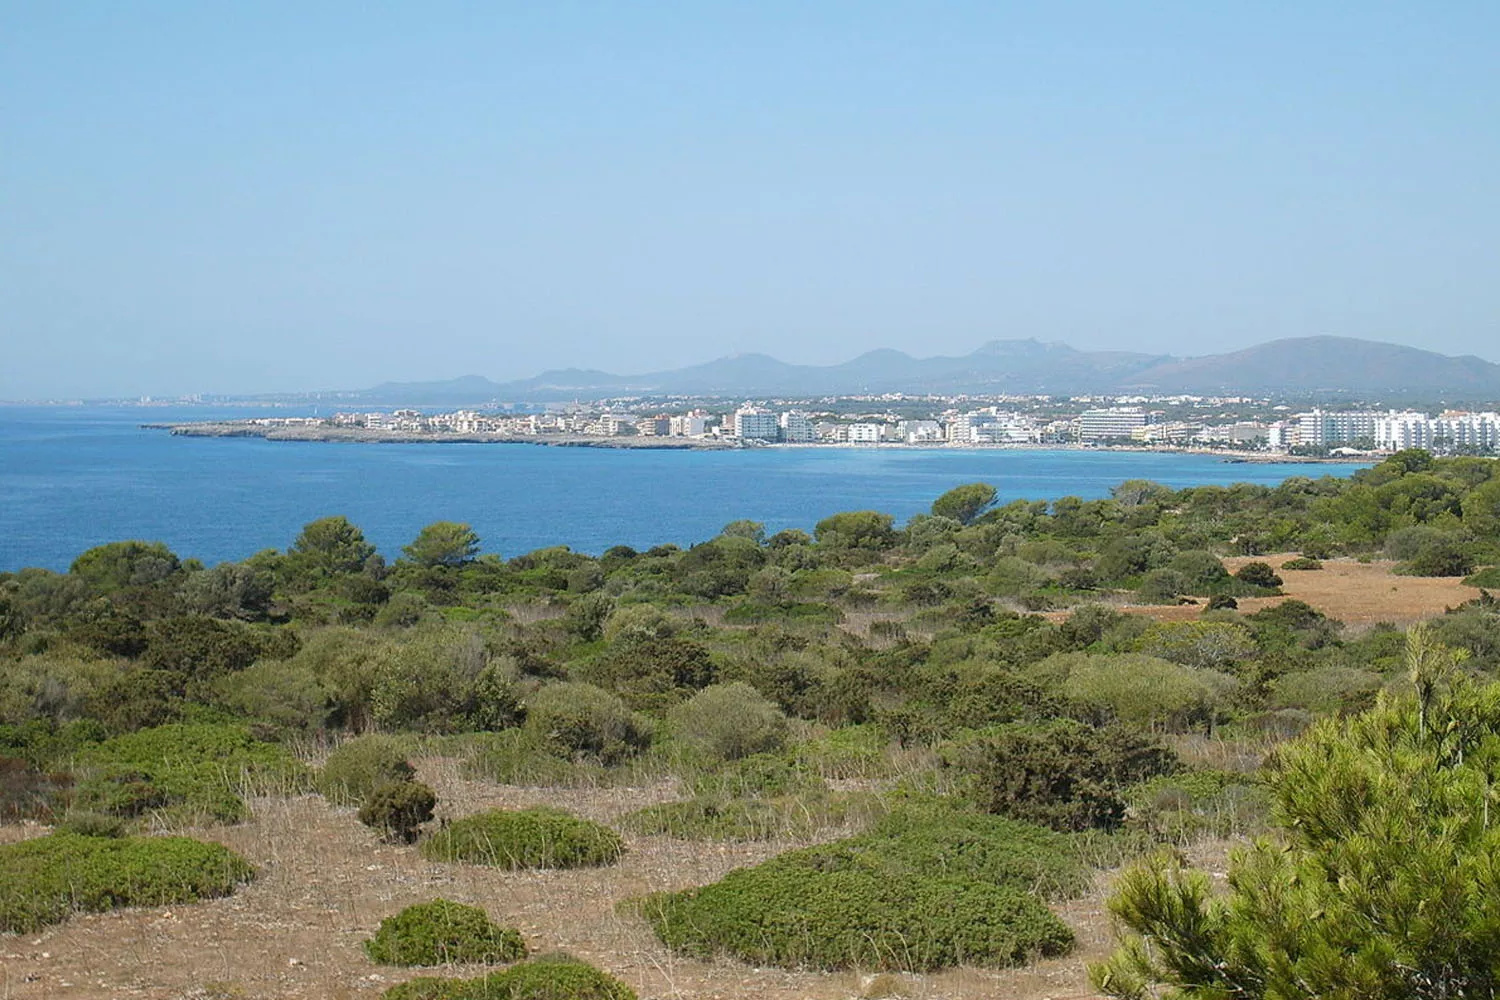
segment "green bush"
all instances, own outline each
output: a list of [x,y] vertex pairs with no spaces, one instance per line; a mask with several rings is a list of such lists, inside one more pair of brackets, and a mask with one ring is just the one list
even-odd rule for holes
[[460,861],[511,869],[536,868],[569,868],[605,865],[617,861],[623,852],[623,842],[617,833],[609,828],[557,809],[538,807],[519,811],[490,810],[456,820],[436,832],[421,844],[423,857],[438,861]]
[[544,686],[528,701],[525,728],[563,757],[581,757],[609,766],[634,755],[649,745],[651,737],[649,722],[626,707],[619,697],[610,692],[586,683],[566,682]]
[[1257,587],[1272,589],[1282,586],[1283,580],[1268,563],[1256,561],[1244,565],[1234,573],[1235,578],[1244,583]]
[[1064,831],[1081,831],[1092,828],[1110,830],[1119,827],[1126,816],[1123,788],[1158,775],[1174,773],[1180,766],[1175,754],[1148,737],[1120,727],[1098,728],[1064,720],[1038,724],[1016,723],[981,729],[940,747],[945,763],[968,773],[974,798],[988,811]]
[[432,820],[437,799],[435,793],[427,785],[413,781],[395,781],[378,786],[369,796],[359,810],[358,817],[362,824],[380,831],[389,839],[409,844],[415,842],[421,825]]
[[1252,775],[1221,771],[1198,771],[1154,778],[1128,789],[1125,796],[1130,805],[1129,824],[1145,831],[1157,840],[1185,844],[1206,837],[1244,836],[1260,832],[1269,820],[1270,800],[1263,785]]
[[1321,570],[1323,566],[1322,562],[1318,559],[1306,556],[1300,556],[1283,562],[1281,567],[1282,571],[1310,571]]
[[388,989],[381,1000],[636,1000],[635,992],[618,980],[595,968],[566,955],[558,954],[538,957],[505,970],[474,979],[420,977]]
[[879,725],[864,724],[835,729],[825,735],[795,745],[792,752],[798,762],[816,774],[833,779],[868,778],[883,776],[890,770],[884,754],[891,741]]
[[349,806],[362,804],[380,785],[413,780],[416,771],[407,760],[406,744],[391,735],[369,734],[344,742],[329,755],[319,776],[318,789],[332,805]]
[[802,764],[777,755],[757,754],[703,770],[684,781],[694,795],[721,798],[779,796],[827,790],[826,783]]
[[690,746],[717,759],[734,760],[779,749],[785,741],[788,729],[787,721],[780,709],[751,686],[741,681],[706,687],[670,713],[669,718],[677,737]]
[[755,867],[735,870],[718,883],[684,892],[652,895],[633,904],[665,944],[679,952],[705,958],[727,953],[746,962],[792,968],[844,968],[934,970],[961,964],[1007,967],[1039,955],[1060,955],[1072,948],[1073,934],[1034,894],[1040,886],[1055,892],[1080,890],[1087,876],[1065,837],[1025,824],[956,810],[910,808],[893,813],[867,834],[817,847],[786,853]]
[[482,909],[438,898],[430,902],[408,906],[397,914],[383,919],[375,936],[364,943],[366,954],[376,963],[404,966],[426,966],[448,964],[501,964],[514,962],[526,956],[527,950],[519,931],[494,924]]
[[28,933],[63,920],[74,912],[98,912],[126,906],[153,906],[188,902],[227,895],[254,876],[254,868],[241,857],[223,846],[180,837],[101,837],[61,832],[0,847],[0,932]]
[[477,740],[464,769],[471,776],[503,784],[537,787],[567,786],[596,784],[605,780],[606,775],[603,767],[594,762],[562,759],[554,751],[557,746],[546,741],[545,735],[521,728],[495,733],[487,733]]
[[114,737],[79,754],[77,770],[80,776],[75,803],[79,809],[132,818],[157,809],[184,820],[206,819],[225,823],[242,821],[249,813],[241,794],[299,790],[307,786],[307,771],[284,746],[255,740],[245,726],[213,724],[171,724]]
[[1493,588],[1500,589],[1500,566],[1493,566],[1478,571],[1465,578],[1462,582],[1467,586],[1483,588]]
[[827,831],[874,818],[884,810],[881,798],[869,793],[836,794],[825,792],[761,798],[729,799],[711,796],[699,796],[692,799],[649,806],[627,815],[620,821],[627,829],[646,835],[663,835],[685,840],[746,842],[779,839],[806,840]]
[[116,838],[124,836],[127,831],[125,821],[117,816],[85,811],[75,811],[69,813],[56,827],[57,831],[92,837]]

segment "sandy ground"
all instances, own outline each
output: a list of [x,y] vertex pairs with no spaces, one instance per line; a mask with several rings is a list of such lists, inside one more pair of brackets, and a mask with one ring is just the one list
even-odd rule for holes
[[[1437,578],[1398,576],[1390,572],[1396,564],[1386,560],[1361,563],[1351,559],[1325,560],[1320,571],[1279,570],[1283,562],[1297,557],[1295,552],[1269,556],[1228,558],[1223,561],[1232,573],[1248,562],[1263,561],[1277,568],[1284,581],[1285,597],[1238,598],[1239,610],[1248,614],[1292,597],[1304,601],[1328,616],[1352,626],[1365,626],[1381,622],[1402,625],[1443,614],[1445,610],[1479,596],[1480,589],[1464,585],[1459,578]],[[1195,620],[1203,611],[1201,604],[1173,606],[1122,606],[1120,610],[1168,621]]]
[[[631,837],[625,859],[616,867],[564,872],[501,872],[474,866],[427,863],[411,848],[382,844],[346,810],[331,810],[319,796],[257,800],[252,822],[194,832],[237,849],[261,868],[261,877],[232,897],[191,905],[84,915],[31,936],[0,935],[0,1000],[115,998],[234,1000],[242,998],[368,998],[416,972],[377,966],[367,961],[360,947],[385,915],[437,895],[485,907],[494,919],[519,929],[534,951],[567,950],[609,971],[634,986],[643,998],[766,998],[770,1000],[842,1000],[860,995],[867,978],[857,973],[801,973],[677,959],[659,945],[642,922],[615,914],[616,902],[642,893],[703,884],[789,848],[793,844],[692,844],[659,837]],[[1111,945],[1103,904],[1106,875],[1094,893],[1057,908],[1078,933],[1079,947],[1070,957],[1016,970],[959,970],[937,975],[903,977],[910,996],[918,998],[1053,1000],[1089,997],[1084,962],[1107,955]],[[425,760],[420,775],[440,793],[440,814],[461,815],[483,808],[554,804],[604,822],[647,804],[677,797],[670,784],[630,789],[524,789],[463,780],[450,760]],[[41,827],[3,829],[3,840],[45,832]],[[481,969],[448,969],[440,974],[477,974]]]

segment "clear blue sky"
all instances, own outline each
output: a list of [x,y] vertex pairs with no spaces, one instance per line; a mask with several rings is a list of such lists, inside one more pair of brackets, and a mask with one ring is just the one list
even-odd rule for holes
[[759,350],[796,362],[831,363],[881,345],[924,354],[968,352],[989,338],[1034,337],[1073,344],[1199,355],[1283,336],[1338,333],[1500,359],[1500,2],[1473,2],[757,3],[247,3],[0,0],[0,397],[311,389],[481,373],[501,380],[569,364],[633,373]]

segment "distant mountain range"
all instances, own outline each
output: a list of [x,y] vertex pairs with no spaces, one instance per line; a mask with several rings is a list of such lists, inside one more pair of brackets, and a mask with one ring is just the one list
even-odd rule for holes
[[995,340],[964,356],[916,358],[896,350],[873,350],[841,364],[822,366],[789,364],[763,354],[741,354],[679,369],[624,376],[584,369],[552,370],[528,379],[499,383],[475,375],[439,382],[385,384],[345,396],[367,402],[404,405],[465,405],[495,400],[540,402],[627,396],[777,397],[892,393],[989,394],[1185,394],[1398,395],[1471,400],[1500,400],[1500,366],[1473,356],[1452,357],[1411,347],[1339,337],[1309,337],[1273,341],[1236,352],[1191,358],[1113,351],[1080,351],[1065,345],[1026,340]]

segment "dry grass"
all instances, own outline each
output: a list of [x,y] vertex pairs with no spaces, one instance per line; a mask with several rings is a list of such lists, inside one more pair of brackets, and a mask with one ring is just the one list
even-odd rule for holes
[[[1223,561],[1232,573],[1248,562],[1263,561],[1277,568],[1284,581],[1285,597],[1238,598],[1239,610],[1248,614],[1292,597],[1303,601],[1332,618],[1355,627],[1382,622],[1403,625],[1440,615],[1447,609],[1479,596],[1480,589],[1464,585],[1459,578],[1401,577],[1392,573],[1395,562],[1380,560],[1364,563],[1349,559],[1324,560],[1323,569],[1309,571],[1279,570],[1283,562],[1297,557],[1295,552],[1270,556],[1228,558]],[[1158,606],[1122,606],[1120,610],[1164,621],[1194,620],[1202,613],[1202,605]],[[1066,613],[1048,617],[1065,618]]]
[[[33,936],[0,936],[0,1000],[96,998],[369,998],[413,972],[373,966],[360,948],[382,918],[409,904],[440,896],[484,907],[501,923],[518,927],[533,949],[568,950],[626,980],[645,998],[765,998],[769,1000],[843,1000],[859,996],[865,982],[858,972],[823,974],[752,968],[738,963],[683,961],[663,949],[642,922],[615,914],[616,902],[643,893],[699,885],[796,845],[686,843],[662,837],[629,837],[625,860],[616,867],[552,872],[513,872],[426,862],[411,848],[380,843],[346,810],[332,810],[319,796],[255,800],[255,818],[242,826],[195,831],[241,852],[263,870],[260,879],[233,897],[192,905],[85,915]],[[910,997],[930,999],[1089,997],[1083,963],[1107,954],[1111,942],[1102,909],[1104,875],[1098,891],[1059,908],[1080,938],[1075,955],[1014,971],[959,970],[937,975],[904,977]],[[457,816],[485,808],[553,804],[606,823],[640,807],[678,797],[670,782],[640,788],[526,789],[464,780],[453,760],[426,759],[419,771],[441,796],[440,815]],[[4,840],[37,833],[40,829],[0,828]]]

